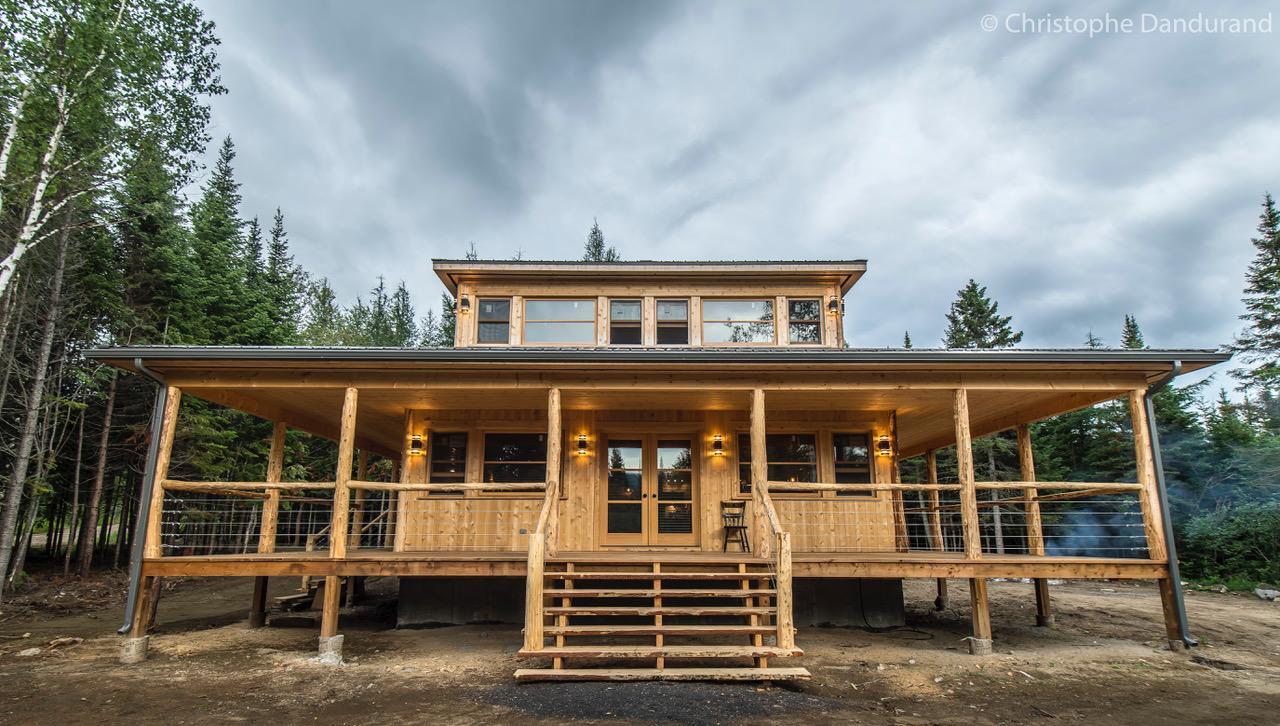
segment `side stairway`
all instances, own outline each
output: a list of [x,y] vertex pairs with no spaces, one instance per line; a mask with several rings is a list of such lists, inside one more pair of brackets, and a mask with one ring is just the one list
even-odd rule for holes
[[525,606],[540,608],[541,614],[529,613],[544,625],[540,647],[532,647],[528,637],[519,657],[550,661],[550,667],[517,669],[516,680],[745,680],[768,681],[802,679],[811,675],[802,667],[771,667],[769,659],[803,655],[799,648],[778,646],[777,592],[770,561],[752,557],[701,557],[696,554],[630,553],[569,555],[546,560],[541,597]]

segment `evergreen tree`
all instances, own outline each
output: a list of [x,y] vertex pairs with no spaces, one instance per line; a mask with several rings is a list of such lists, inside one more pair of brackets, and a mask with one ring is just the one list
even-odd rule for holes
[[1247,446],[1253,442],[1255,432],[1240,415],[1240,408],[1229,399],[1225,389],[1220,389],[1218,399],[1206,412],[1206,437],[1209,445],[1215,455],[1221,459],[1229,458],[1235,448]]
[[268,310],[271,320],[270,342],[274,344],[290,344],[295,342],[298,335],[302,299],[306,289],[305,275],[290,253],[282,210],[277,208],[273,220],[267,252],[266,271],[266,286]]
[[253,344],[261,332],[256,307],[256,296],[246,293],[246,252],[242,221],[237,217],[240,200],[239,185],[235,180],[232,165],[235,155],[232,140],[228,136],[223,143],[212,173],[192,211],[192,225],[195,257],[199,270],[199,296],[204,308],[202,342],[216,345]]
[[1085,347],[1092,349],[1100,349],[1104,347],[1102,340],[1093,334],[1091,329],[1087,333],[1086,339],[1084,343]]
[[330,346],[342,344],[343,311],[336,301],[336,295],[326,278],[322,278],[309,286],[305,320],[302,333],[303,342],[309,345]]
[[245,267],[244,275],[247,286],[256,292],[261,293],[264,282],[261,265],[264,249],[260,224],[257,217],[253,217],[246,226],[244,254],[243,258]]
[[441,312],[439,326],[439,339],[441,347],[453,347],[456,339],[456,304],[454,298],[446,292],[441,294]]
[[903,346],[904,349],[911,349],[913,346],[910,335],[909,336],[909,331],[904,331]]
[[1121,347],[1127,349],[1142,349],[1146,348],[1145,340],[1134,315],[1126,314],[1124,318],[1121,340]]
[[428,309],[419,324],[420,336],[419,346],[432,348],[441,347],[447,347],[445,343],[441,340],[439,320],[434,310]]
[[593,219],[593,224],[586,241],[582,260],[589,262],[614,262],[619,261],[620,257],[614,247],[606,245],[605,239],[597,220]]
[[417,347],[419,340],[419,330],[415,317],[415,311],[405,284],[402,280],[391,297],[390,320],[391,337],[395,347]]
[[1241,317],[1246,328],[1237,336],[1232,349],[1240,354],[1240,361],[1254,366],[1250,369],[1234,373],[1242,382],[1242,387],[1273,386],[1280,375],[1280,214],[1271,195],[1267,193],[1264,197],[1257,230],[1258,236],[1250,239],[1257,252],[1248,269],[1243,299],[1246,311]]
[[474,261],[479,259],[477,248],[474,241],[468,243],[468,248],[464,254],[464,258],[470,261]]
[[1023,339],[1022,331],[1015,332],[1010,325],[1012,316],[999,316],[998,304],[986,296],[987,288],[971,280],[959,291],[946,316],[948,323],[943,340],[943,345],[948,348],[975,348],[980,349],[1013,347]]

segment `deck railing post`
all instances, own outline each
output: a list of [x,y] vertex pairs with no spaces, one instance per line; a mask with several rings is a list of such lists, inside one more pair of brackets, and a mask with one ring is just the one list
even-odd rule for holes
[[[929,518],[932,549],[942,552],[946,550],[941,518],[941,506],[939,489],[930,489],[927,493],[930,511]],[[947,578],[940,577],[935,579],[937,594],[935,600],[935,609],[940,610],[946,609],[948,605],[948,587]],[[938,485],[938,475],[936,450],[929,450],[925,456],[927,480],[930,485]]]
[[970,559],[978,559],[982,557],[980,523],[978,512],[967,393],[967,389],[962,388],[954,390],[953,409],[958,476],[960,487],[960,509],[962,521],[965,558]]
[[548,392],[547,476],[547,490],[544,506],[550,507],[546,533],[546,554],[554,556],[558,549],[558,526],[560,499],[559,490],[563,444],[561,393],[560,388],[551,388]]
[[776,605],[776,645],[781,648],[795,648],[795,634],[793,608],[793,598],[791,536],[789,532],[781,532],[776,535],[777,542]]
[[341,559],[346,556],[348,540],[347,535],[350,504],[350,495],[349,484],[352,472],[358,396],[356,388],[351,387],[345,390],[341,419],[333,504],[330,528],[330,558]]
[[151,492],[150,508],[144,540],[144,558],[159,558],[162,554],[161,538],[164,496],[163,482],[167,479],[176,429],[176,422],[180,405],[182,392],[178,387],[168,386],[161,429],[156,435],[160,436]]
[[766,495],[768,465],[767,460],[767,451],[765,394],[763,389],[753,389],[750,424],[752,497],[752,511],[753,527],[756,537],[756,551],[758,556],[767,558],[771,555],[772,541],[766,521],[764,499]]
[[[364,509],[367,495],[365,489],[359,487],[354,494],[354,511],[351,516],[352,523],[349,541],[350,547],[358,549],[361,543],[364,518]],[[368,481],[368,452],[362,448],[357,454],[356,479],[362,481]]]
[[[1024,489],[1028,551],[1030,555],[1043,557],[1045,553],[1042,518],[1037,487],[1032,486]],[[1029,423],[1018,424],[1016,430],[1020,469],[1020,477],[1023,482],[1035,483],[1036,477],[1033,448]],[[1051,608],[1048,578],[1034,578],[1034,584],[1037,613],[1037,625],[1045,627],[1053,624],[1054,620]]]
[[1145,537],[1150,559],[1155,560],[1167,559],[1159,497],[1157,489],[1155,468],[1149,428],[1146,413],[1145,390],[1135,389],[1129,393],[1129,403],[1134,439],[1137,479],[1142,488],[1139,492],[1139,497],[1143,519]]
[[[257,552],[266,554],[274,552],[278,527],[279,507],[282,490],[273,488],[267,491],[267,499],[263,501],[258,545]],[[285,443],[287,426],[284,422],[274,422],[267,465],[265,482],[278,484],[282,479]]]

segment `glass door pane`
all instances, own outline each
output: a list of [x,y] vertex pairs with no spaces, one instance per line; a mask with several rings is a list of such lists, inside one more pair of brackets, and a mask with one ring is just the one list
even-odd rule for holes
[[673,543],[677,541],[693,540],[693,508],[694,496],[692,448],[690,439],[658,439],[656,449],[656,492],[654,496],[656,511],[656,530],[651,538],[652,543]]
[[642,440],[629,440],[610,440],[607,447],[606,518],[606,533],[643,535],[644,458]]

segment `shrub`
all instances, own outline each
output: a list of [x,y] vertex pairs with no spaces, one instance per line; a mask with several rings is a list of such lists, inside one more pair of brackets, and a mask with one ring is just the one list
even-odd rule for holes
[[1229,580],[1242,578],[1257,582],[1280,582],[1280,500],[1259,503],[1237,504],[1194,517],[1185,524],[1179,547],[1179,558],[1187,576],[1199,579]]

